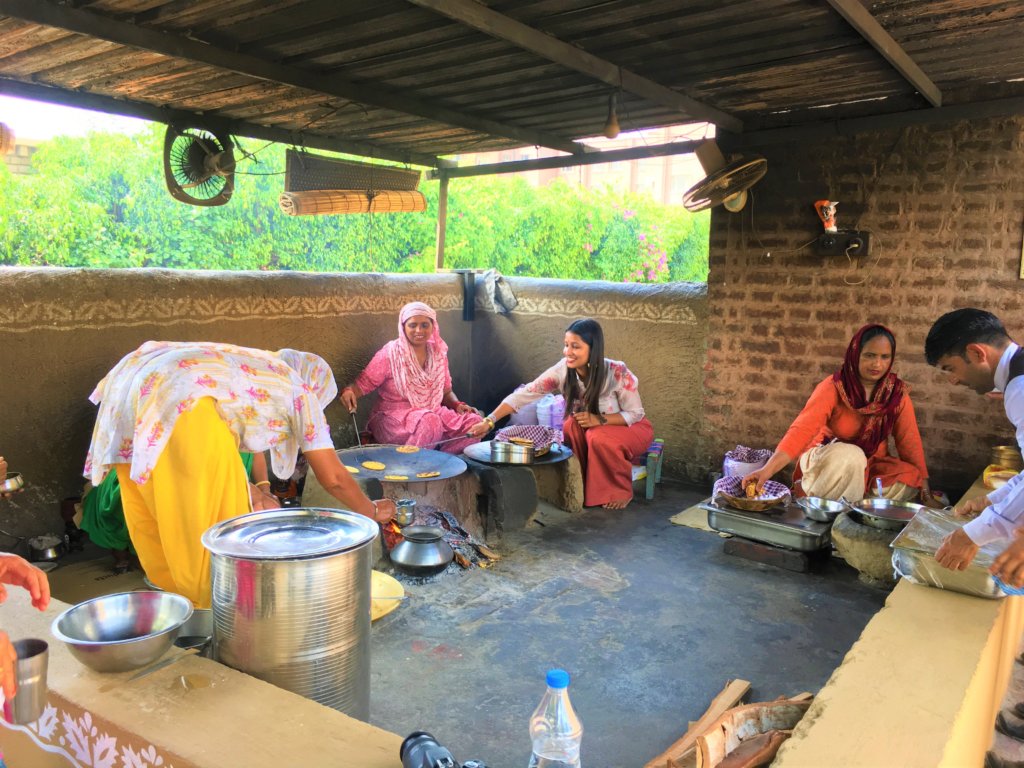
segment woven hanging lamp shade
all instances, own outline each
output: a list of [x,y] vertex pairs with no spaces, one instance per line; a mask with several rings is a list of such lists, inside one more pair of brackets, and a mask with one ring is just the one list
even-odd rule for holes
[[3,123],[0,123],[0,155],[6,155],[14,150],[15,142],[15,137],[13,132],[10,127]]
[[371,194],[366,192],[351,190],[320,190],[300,192],[283,192],[279,199],[279,205],[282,212],[292,216],[361,213],[418,212],[426,210],[426,201],[424,195],[417,191],[382,191]]

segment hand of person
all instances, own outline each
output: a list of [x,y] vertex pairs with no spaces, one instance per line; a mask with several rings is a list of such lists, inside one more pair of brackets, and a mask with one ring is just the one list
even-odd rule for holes
[[920,493],[920,500],[922,504],[932,509],[943,509],[945,506],[933,493],[930,489],[923,489]]
[[265,484],[258,485],[254,484],[250,484],[250,494],[252,503],[253,511],[259,511],[273,509],[277,509],[281,507],[281,503],[279,499],[269,492],[269,486]]
[[396,504],[393,500],[384,498],[372,501],[375,507],[374,516],[374,520],[381,524],[386,523],[392,520],[397,512]]
[[468,429],[467,434],[472,437],[481,438],[485,436],[493,427],[493,422],[489,422],[486,418],[484,420],[479,422]]
[[15,669],[17,658],[16,652],[6,632],[0,631],[0,684],[6,701],[10,701],[16,694],[17,690]]
[[585,411],[581,411],[573,414],[573,418],[581,428],[586,429],[601,426],[601,422],[598,416]]
[[0,604],[7,599],[7,590],[1,584],[8,584],[22,587],[30,593],[33,606],[41,611],[48,607],[50,599],[50,589],[47,576],[44,572],[19,556],[11,554],[0,554],[0,600]]
[[981,513],[984,509],[991,504],[987,496],[980,496],[957,505],[954,509],[954,515],[958,517],[974,517]]
[[763,489],[764,483],[771,478],[771,474],[767,474],[763,470],[756,470],[744,476],[741,480],[741,488],[746,489],[748,485],[752,482],[756,483],[755,488],[755,495],[760,494]]
[[481,415],[481,412],[476,409],[468,404],[460,401],[455,405],[455,411],[460,414],[469,413],[477,413]]
[[966,569],[973,560],[977,553],[979,548],[961,528],[947,535],[935,555],[936,561],[943,567],[953,570],[961,571]]
[[1001,553],[995,559],[989,571],[1000,578],[1006,585],[1018,588],[1024,586],[1024,535],[1022,530],[1018,528],[1014,541]]
[[351,413],[355,412],[357,407],[357,399],[353,390],[349,387],[345,387],[339,395],[339,398],[348,410]]

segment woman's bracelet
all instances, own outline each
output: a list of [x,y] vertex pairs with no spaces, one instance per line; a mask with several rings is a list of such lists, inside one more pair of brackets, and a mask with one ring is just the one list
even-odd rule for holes
[[495,420],[492,415],[488,415],[483,418],[483,421],[488,423],[491,430],[495,427]]
[[262,481],[258,481],[253,484],[257,487],[258,487],[262,485],[266,485],[269,487],[272,483],[268,480],[264,480]]

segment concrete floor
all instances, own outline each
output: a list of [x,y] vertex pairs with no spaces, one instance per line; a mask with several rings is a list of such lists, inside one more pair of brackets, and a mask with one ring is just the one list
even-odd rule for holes
[[589,768],[640,767],[683,734],[730,678],[751,680],[753,701],[820,689],[887,595],[859,583],[853,570],[834,557],[819,574],[798,574],[724,555],[718,534],[672,525],[668,518],[705,497],[705,493],[664,483],[653,502],[636,501],[625,511],[588,510],[572,516],[546,507],[533,526],[508,536],[501,546],[506,557],[491,569],[442,574],[429,584],[407,585],[408,601],[373,625],[371,722],[401,735],[427,729],[462,762],[476,758],[493,768],[526,767],[530,752],[528,720],[545,689],[544,672],[558,666],[571,673],[570,696],[584,726],[582,763]]

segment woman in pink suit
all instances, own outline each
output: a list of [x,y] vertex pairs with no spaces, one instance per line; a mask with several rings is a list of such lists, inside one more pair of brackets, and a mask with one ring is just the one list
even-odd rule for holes
[[[432,448],[440,441],[465,434],[482,419],[474,408],[458,399],[453,392],[446,345],[440,335],[435,311],[425,303],[413,302],[404,306],[399,314],[398,337],[379,350],[353,383],[342,390],[340,398],[350,412],[354,412],[358,398],[377,390],[379,397],[371,412],[368,427],[378,442]],[[447,443],[439,448],[456,455],[479,438],[468,438]]]

